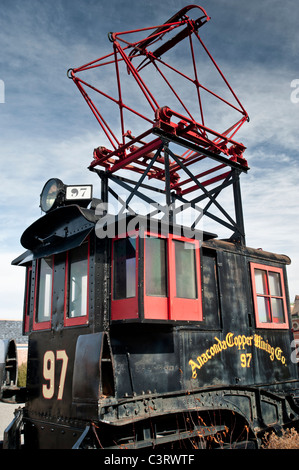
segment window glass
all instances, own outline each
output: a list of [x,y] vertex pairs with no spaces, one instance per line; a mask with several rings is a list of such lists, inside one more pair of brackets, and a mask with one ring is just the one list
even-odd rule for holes
[[88,243],[84,243],[82,246],[70,251],[68,256],[69,270],[69,280],[68,317],[71,318],[79,317],[88,315],[87,314],[88,279]]
[[255,275],[256,289],[256,293],[259,294],[267,294],[268,289],[267,288],[267,272],[263,270],[257,269],[255,269]]
[[271,321],[270,313],[270,309],[269,298],[259,297],[257,299],[258,313],[259,321],[262,323],[267,323]]
[[41,259],[39,263],[39,278],[38,295],[38,299],[37,312],[35,322],[42,322],[49,321],[51,317],[52,291],[52,282],[53,276],[52,272],[53,262],[52,257],[46,257],[48,258]]
[[272,312],[273,318],[273,322],[280,323],[284,323],[283,303],[282,299],[272,298],[271,301]]
[[279,326],[277,324],[283,325],[283,327],[287,327],[287,321],[285,301],[285,296],[283,288],[283,272],[281,268],[252,264],[252,268],[254,275],[254,282],[255,280],[254,290],[256,314],[257,326],[272,328]]
[[145,239],[145,263],[146,285],[146,295],[155,296],[167,296],[166,264],[166,240],[152,237]]
[[269,272],[269,280],[270,292],[271,296],[280,296],[282,295],[281,290],[280,276],[279,273],[273,272]]
[[195,250],[194,244],[175,240],[175,259],[176,281],[176,296],[180,298],[186,298],[193,299],[197,298],[196,280],[195,257]]
[[113,243],[113,257],[114,275],[113,296],[115,300],[133,297],[136,297],[136,238],[126,238],[117,240]]

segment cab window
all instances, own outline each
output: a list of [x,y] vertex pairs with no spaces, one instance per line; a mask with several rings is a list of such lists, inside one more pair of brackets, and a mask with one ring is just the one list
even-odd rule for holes
[[53,276],[53,269],[54,265],[53,256],[40,259],[37,263],[37,275],[36,280],[37,280],[35,305],[34,314],[34,330],[49,328],[51,322],[52,300]]
[[254,304],[256,323],[256,327],[269,328],[288,328],[288,322],[283,275],[283,269],[254,263],[251,263],[251,269],[253,293]]
[[195,250],[193,244],[180,241],[174,240],[175,248],[176,287],[176,296],[180,298],[193,299],[197,299],[196,276],[196,269]]
[[166,240],[164,239],[152,237],[146,237],[145,240],[145,257],[146,261],[145,266],[146,290],[146,295],[151,296],[167,296],[167,251]]
[[113,281],[113,298],[116,300],[135,297],[136,293],[136,238],[125,238],[123,239],[119,239],[114,242],[113,253],[114,274]]
[[115,238],[112,243],[112,291],[111,320],[170,321],[202,321],[203,316],[202,311],[200,261],[200,249],[198,241],[172,235],[168,236],[147,232],[142,237],[130,238],[131,236]]
[[138,293],[138,261],[139,239],[138,237],[130,237],[129,234],[127,236],[114,239],[112,243],[112,291],[111,314],[111,320],[122,320],[135,319],[139,318]]
[[86,323],[88,320],[88,289],[89,267],[89,242],[87,241],[80,246],[72,250],[67,253],[66,268],[65,291],[66,295],[65,304],[65,325],[67,326]]

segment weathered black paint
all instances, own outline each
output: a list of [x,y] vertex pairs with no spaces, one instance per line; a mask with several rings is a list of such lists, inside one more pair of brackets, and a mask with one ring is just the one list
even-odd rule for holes
[[[30,298],[31,315],[26,402],[23,413],[25,448],[112,447],[122,442],[138,447],[158,442],[158,431],[153,435],[152,427],[166,430],[162,442],[177,440],[176,423],[180,422],[183,413],[200,415],[204,421],[213,412],[215,427],[228,423],[233,419],[247,426],[251,439],[273,425],[291,425],[299,419],[299,409],[296,402],[299,393],[298,366],[291,361],[291,346],[292,334],[290,330],[256,329],[254,316],[249,263],[253,261],[283,268],[287,286],[286,271],[287,257],[248,248],[238,243],[220,241],[206,234],[201,249],[201,264],[203,303],[203,321],[199,323],[190,322],[146,321],[143,316],[143,296],[139,297],[140,320],[110,322],[111,264],[111,239],[97,239],[94,229],[97,219],[94,212],[70,206],[57,209],[42,218],[26,230],[23,240],[30,252],[16,260],[16,264],[32,263],[32,290]],[[83,242],[90,235],[89,321],[85,326],[64,327],[64,252]],[[55,252],[55,267],[53,293],[53,307],[51,329],[46,331],[32,331],[32,322],[36,258]],[[68,358],[63,398],[58,400],[56,390],[52,399],[45,399],[42,394],[44,353],[49,350],[54,352],[64,350]],[[198,358],[216,344],[224,343],[242,335],[251,338],[251,344],[243,348],[234,345],[217,352],[215,348],[205,357],[206,362],[194,369],[190,364],[200,364]],[[271,360],[269,353],[254,344],[254,335],[259,335],[274,348],[280,348],[285,358],[285,364],[278,360]],[[243,352],[252,354],[250,367],[243,367],[239,357]],[[140,249],[139,276],[139,289],[143,282],[143,253]],[[55,372],[55,383],[59,382],[62,366],[59,360]],[[135,444],[130,441],[134,422]]]

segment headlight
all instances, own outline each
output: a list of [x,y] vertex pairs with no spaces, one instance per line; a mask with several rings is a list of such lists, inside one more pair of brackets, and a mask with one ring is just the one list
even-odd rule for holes
[[47,212],[59,206],[63,202],[65,194],[65,186],[62,181],[56,178],[52,178],[46,182],[41,193],[40,200],[40,206],[43,212]]

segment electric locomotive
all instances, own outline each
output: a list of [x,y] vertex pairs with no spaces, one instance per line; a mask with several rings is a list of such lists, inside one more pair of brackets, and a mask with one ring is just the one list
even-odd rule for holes
[[[180,448],[259,447],[262,435],[269,430],[297,426],[299,415],[299,381],[297,364],[291,347],[292,339],[286,266],[291,260],[286,256],[246,246],[239,177],[249,169],[243,154],[245,148],[226,133],[211,140],[204,125],[192,122],[172,109],[164,107],[156,110],[154,121],[148,130],[137,137],[127,134],[131,145],[122,142],[117,150],[97,148],[90,169],[98,174],[101,181],[101,199],[94,198],[92,185],[65,185],[59,178],[51,178],[42,189],[40,203],[45,214],[24,231],[21,242],[26,251],[12,263],[26,268],[23,329],[29,338],[26,388],[18,389],[16,382],[16,361],[12,362],[14,353],[3,352],[1,394],[2,401],[23,402],[4,434],[3,448],[137,449],[157,447]],[[133,44],[128,67],[139,54],[148,61],[148,47],[175,25],[188,26],[187,6],[144,40]],[[220,238],[214,233],[197,228],[195,223],[182,223],[179,216],[188,209],[195,209],[196,219],[207,216],[231,231],[230,237]],[[203,16],[159,50],[159,56],[207,22],[208,18],[202,8]],[[225,211],[218,196],[227,188],[232,188],[235,219]],[[129,206],[134,196],[151,205],[151,211],[142,215]],[[108,195],[115,197],[122,207],[115,215],[109,212]],[[203,160],[213,166],[197,174],[189,169]],[[82,83],[75,76],[83,68],[71,71],[69,75],[82,92]],[[128,179],[120,170],[142,174],[139,180]],[[162,187],[144,183],[145,177],[162,183]],[[211,211],[212,205],[221,211],[222,218]],[[115,185],[130,196],[125,199]],[[248,119],[242,107],[242,123]],[[160,201],[161,196],[167,200],[164,206]],[[186,195],[196,194],[190,201]],[[181,172],[189,177],[183,181]],[[206,203],[202,210],[196,205]],[[181,148],[188,150],[179,156]],[[136,68],[134,79],[141,69]]]

